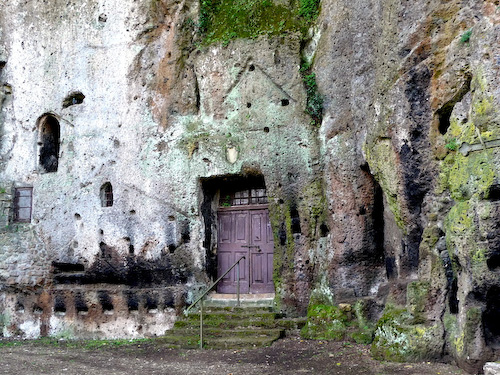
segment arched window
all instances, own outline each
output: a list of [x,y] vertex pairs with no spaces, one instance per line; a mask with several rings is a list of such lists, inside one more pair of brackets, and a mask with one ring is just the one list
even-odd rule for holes
[[43,172],[56,172],[58,168],[60,133],[60,125],[58,120],[53,115],[47,114],[41,117],[38,122],[39,139],[38,143],[39,147],[39,164]]
[[112,186],[110,182],[105,182],[107,183],[103,184],[100,190],[101,206],[104,207],[109,207],[113,206],[113,190]]

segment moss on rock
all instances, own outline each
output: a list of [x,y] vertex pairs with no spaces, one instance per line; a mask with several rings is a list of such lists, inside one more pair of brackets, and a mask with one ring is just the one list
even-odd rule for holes
[[387,305],[383,315],[376,326],[374,338],[371,348],[371,352],[374,358],[381,360],[387,360],[399,362],[408,361],[415,361],[436,358],[440,358],[443,344],[442,339],[443,330],[441,326],[437,324],[431,325],[419,324],[415,324],[415,316],[406,309],[397,307],[392,305]]
[[400,177],[396,168],[398,164],[397,157],[390,140],[386,139],[382,139],[371,146],[366,145],[365,148],[366,158],[370,166],[370,168],[376,179],[382,188],[386,198],[389,207],[394,216],[396,222],[399,228],[406,231],[406,224],[402,215],[401,203],[399,199],[398,188],[400,184]]
[[337,340],[337,341],[348,340],[354,341],[358,343],[368,344],[372,342],[373,338],[373,325],[364,317],[363,302],[357,302],[354,306],[347,304],[340,304],[339,306],[323,304],[313,304],[309,306],[307,317],[308,319],[306,324],[301,331],[301,336],[306,339]]
[[408,284],[407,291],[407,300],[408,310],[413,317],[414,323],[421,323],[425,322],[424,311],[427,303],[430,287],[430,283],[422,281],[416,281]]
[[237,38],[256,38],[262,35],[280,35],[292,32],[299,32],[304,35],[309,27],[319,14],[319,0],[303,0],[286,5],[282,2],[270,0],[200,0],[200,13],[199,28],[204,37],[204,43],[208,44],[221,41],[225,43]]
[[308,339],[342,340],[346,333],[346,325],[349,320],[346,314],[336,306],[330,305],[313,305],[309,306],[307,315],[308,321],[301,331],[301,337]]

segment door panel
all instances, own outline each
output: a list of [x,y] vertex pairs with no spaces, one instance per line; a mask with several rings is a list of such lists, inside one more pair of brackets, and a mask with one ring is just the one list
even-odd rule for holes
[[[219,220],[219,237],[217,258],[218,262],[218,274],[220,275],[243,256],[247,257],[240,262],[240,293],[262,293],[275,291],[272,280],[273,270],[273,252],[274,248],[272,232],[269,220],[268,210],[259,208],[247,209],[239,208],[220,210],[218,214]],[[235,267],[219,284],[217,290],[221,293],[235,293],[237,288]]]
[[[218,270],[218,275],[221,275],[239,259],[243,256],[247,257],[240,262],[239,271],[240,269],[240,292],[245,293],[249,292],[248,262],[247,249],[244,245],[249,241],[248,235],[249,229],[248,218],[248,214],[237,211],[229,211],[227,212],[219,212],[219,240],[217,256]],[[235,293],[237,288],[237,272],[235,267],[221,280],[216,290],[221,293]]]
[[250,293],[265,293],[274,291],[274,287],[272,279],[273,261],[273,256],[274,246],[272,238],[269,234],[271,228],[269,220],[268,209],[263,209],[259,210],[254,210],[250,211],[252,227],[251,237],[252,241],[250,249],[251,265]]

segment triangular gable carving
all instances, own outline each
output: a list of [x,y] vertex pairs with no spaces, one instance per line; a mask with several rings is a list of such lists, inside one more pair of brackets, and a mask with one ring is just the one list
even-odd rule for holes
[[287,105],[295,102],[291,95],[278,84],[258,65],[249,61],[240,72],[235,80],[228,90],[224,98],[224,106],[227,111],[235,111],[244,108],[273,104],[277,106]]

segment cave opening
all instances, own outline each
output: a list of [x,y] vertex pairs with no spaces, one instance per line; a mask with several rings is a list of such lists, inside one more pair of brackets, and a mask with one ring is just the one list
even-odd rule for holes
[[459,103],[470,90],[472,75],[466,74],[464,81],[461,88],[456,92],[454,96],[439,109],[436,112],[438,123],[438,130],[441,135],[446,134],[451,124],[451,116],[454,108],[457,103]]
[[77,92],[73,92],[68,95],[64,100],[62,106],[63,108],[67,108],[73,105],[75,105],[82,104],[85,98],[84,94],[78,91]]
[[443,135],[446,134],[451,123],[450,122],[451,115],[455,105],[455,103],[447,103],[446,105],[441,108],[437,111],[437,115],[439,123],[438,128],[439,132]]

